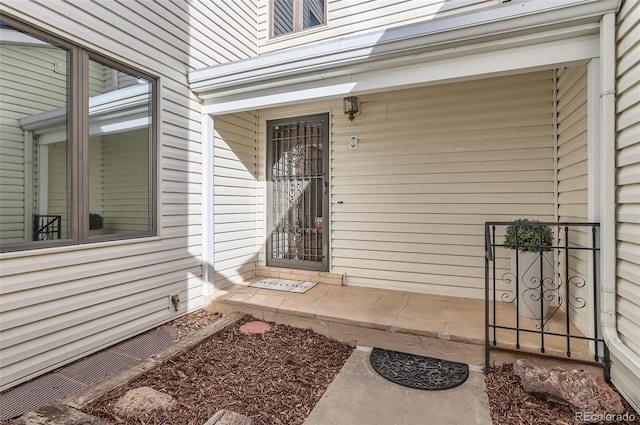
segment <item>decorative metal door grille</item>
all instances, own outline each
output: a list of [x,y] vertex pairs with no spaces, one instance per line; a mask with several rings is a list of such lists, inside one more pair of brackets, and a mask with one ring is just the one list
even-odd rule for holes
[[269,192],[270,233],[267,246],[269,254],[268,265],[319,270],[328,270],[326,239],[327,225],[327,182],[326,177],[327,167],[328,115],[321,115],[268,122],[268,160],[267,177],[269,181]]

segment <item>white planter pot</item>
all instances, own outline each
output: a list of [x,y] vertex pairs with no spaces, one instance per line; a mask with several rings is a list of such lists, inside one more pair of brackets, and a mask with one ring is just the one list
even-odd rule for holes
[[[550,253],[543,253],[542,260],[542,276],[540,276],[541,272],[541,257],[539,252],[518,252],[514,250],[511,255],[511,268],[514,279],[514,286],[515,288],[516,265],[516,252],[518,256],[518,269],[519,275],[517,307],[519,315],[530,319],[541,320],[547,316],[551,299],[553,296],[549,289],[553,287],[553,267],[549,257]],[[542,297],[543,303],[539,302]]]

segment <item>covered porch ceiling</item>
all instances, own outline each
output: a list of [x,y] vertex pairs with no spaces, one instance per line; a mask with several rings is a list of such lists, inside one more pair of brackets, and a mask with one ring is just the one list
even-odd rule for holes
[[338,97],[350,94],[360,94],[533,71],[583,63],[600,56],[599,34],[601,17],[618,9],[619,0],[559,0],[554,2],[522,1],[497,4],[490,8],[463,15],[431,20],[394,28],[343,37],[321,43],[288,49],[243,60],[190,71],[189,80],[192,91],[204,101],[203,114],[216,115]]

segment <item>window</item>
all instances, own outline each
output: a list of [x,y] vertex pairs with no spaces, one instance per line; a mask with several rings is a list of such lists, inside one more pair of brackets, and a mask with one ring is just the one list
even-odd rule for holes
[[156,130],[155,105],[157,82],[153,77],[66,42],[1,17],[0,32],[0,55],[3,59],[0,77],[0,250],[8,251],[155,235]]
[[272,36],[274,37],[304,30],[316,26],[325,24],[326,0],[273,0],[271,9],[272,13]]

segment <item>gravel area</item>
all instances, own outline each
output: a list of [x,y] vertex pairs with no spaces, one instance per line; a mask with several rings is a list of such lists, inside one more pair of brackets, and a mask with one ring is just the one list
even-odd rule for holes
[[[271,323],[271,331],[261,334],[242,334],[239,329],[244,322],[256,319],[248,317],[245,321],[206,341],[200,345],[146,373],[126,386],[118,388],[95,401],[84,410],[88,413],[119,423],[132,424],[164,424],[168,425],[203,424],[219,409],[231,410],[252,418],[256,425],[301,425],[353,351],[352,347],[317,334],[312,331]],[[134,416],[120,417],[113,412],[114,402],[129,390],[147,385],[156,390],[170,395],[176,399],[177,406],[169,410],[158,410],[141,417]],[[197,318],[202,324],[214,318],[196,314],[172,325],[183,327],[185,334],[199,325],[194,323],[186,324],[181,322]]]
[[[584,425],[585,423],[574,419],[574,414],[541,398],[525,392],[520,383],[520,379],[513,371],[513,364],[506,364],[501,366],[493,367],[489,373],[485,375],[485,379],[492,418],[494,425]],[[635,417],[635,421],[617,422],[613,421],[605,422],[609,425],[640,425],[640,416],[622,399],[628,412]]]
[[211,313],[205,310],[199,310],[199,311],[183,316],[168,323],[164,326],[174,326],[178,331],[178,339],[182,339],[193,332],[213,323],[221,318],[223,314],[215,313]]

